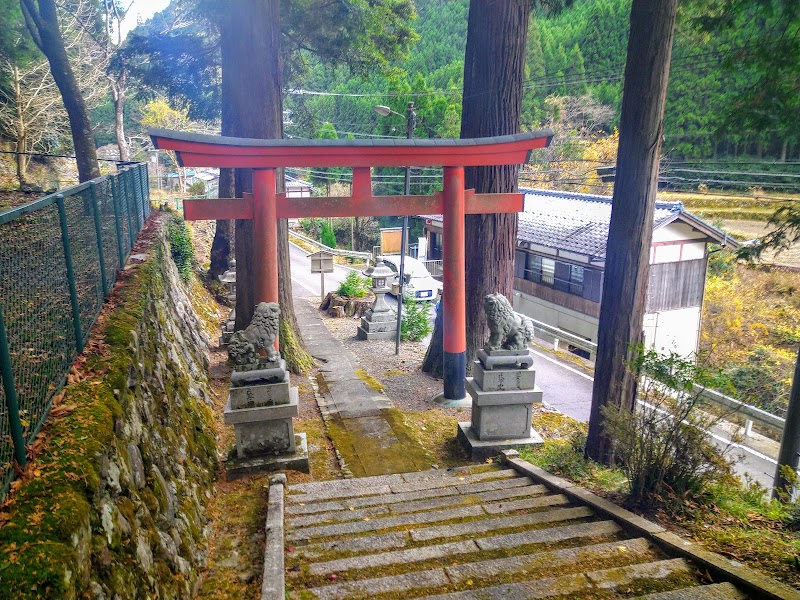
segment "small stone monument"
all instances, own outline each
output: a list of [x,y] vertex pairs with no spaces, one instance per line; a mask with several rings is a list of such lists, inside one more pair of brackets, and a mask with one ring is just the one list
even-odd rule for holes
[[363,273],[372,279],[372,290],[375,295],[375,299],[372,306],[365,313],[358,328],[357,337],[362,340],[385,339],[395,339],[397,329],[396,314],[386,302],[385,296],[390,290],[387,284],[387,279],[395,274],[385,263],[382,257],[378,255],[374,264]]
[[532,404],[542,400],[542,392],[535,384],[535,371],[533,367],[533,359],[527,344],[533,337],[533,328],[531,320],[515,313],[507,299],[500,293],[485,296],[484,307],[490,331],[490,338],[484,348],[478,351],[478,359],[473,362],[473,377],[466,378],[466,389],[472,399],[472,422],[459,423],[458,439],[474,461],[482,461],[497,454],[503,449],[542,444],[544,440],[531,428]]
[[224,419],[227,424],[233,424],[236,438],[236,454],[228,460],[226,470],[228,479],[234,479],[243,475],[271,470],[290,469],[309,472],[306,433],[294,434],[292,418],[298,415],[299,398],[297,387],[291,387],[287,365],[273,345],[278,336],[280,310],[278,304],[262,302],[256,308],[252,321],[246,329],[236,332],[231,336],[228,346],[229,362],[234,365],[228,402],[224,410]]

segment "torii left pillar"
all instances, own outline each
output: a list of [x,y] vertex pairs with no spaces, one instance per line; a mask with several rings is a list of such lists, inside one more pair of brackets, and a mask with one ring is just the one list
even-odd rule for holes
[[443,399],[446,404],[458,403],[466,397],[465,383],[466,365],[466,304],[465,281],[465,248],[464,244],[465,212],[464,167],[444,167],[443,174],[443,308],[443,382],[444,390]]

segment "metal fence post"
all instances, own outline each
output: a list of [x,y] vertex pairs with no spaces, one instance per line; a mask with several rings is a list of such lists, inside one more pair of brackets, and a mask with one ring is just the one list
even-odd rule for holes
[[83,338],[80,314],[80,309],[77,294],[71,250],[64,199],[64,195],[58,194],[57,201],[63,246],[72,312],[76,343],[76,350],[79,354],[83,349]]
[[148,163],[144,163],[143,167],[144,177],[144,187],[146,194],[146,202],[147,216],[149,216],[151,211],[151,207],[149,191],[150,191],[149,176],[149,172]]
[[26,463],[26,452],[16,392],[9,348],[2,311],[0,306],[0,364],[2,380],[4,389],[9,426],[14,448],[14,453],[16,461],[20,467],[24,467]]
[[149,196],[147,188],[147,163],[138,165],[140,186],[142,198],[142,207],[145,221],[149,214]]
[[102,231],[100,215],[100,211],[95,181],[90,181],[90,191],[94,212],[94,221],[96,233],[98,254],[101,278],[102,282],[103,297],[107,298],[109,292],[106,277],[106,272],[104,254]]
[[133,248],[135,237],[132,218],[132,213],[127,182],[127,166],[119,173],[118,185],[119,183],[120,198],[125,198],[125,204],[128,223],[128,251]]
[[124,255],[122,243],[122,231],[120,221],[120,213],[118,205],[118,195],[116,187],[116,183],[118,176],[109,175],[108,178],[111,190],[112,198],[112,202],[114,213],[117,242],[118,262],[118,268],[121,272],[124,266]]
[[136,230],[136,235],[132,235],[131,244],[133,248],[134,240],[141,227],[141,221],[139,211],[139,204],[137,195],[135,190],[134,173],[131,167],[127,167],[124,171],[125,175],[126,193],[128,196],[128,205],[133,204],[133,208],[135,215]]

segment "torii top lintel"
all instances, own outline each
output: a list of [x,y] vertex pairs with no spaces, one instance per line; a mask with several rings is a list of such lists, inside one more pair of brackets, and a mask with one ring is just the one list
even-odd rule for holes
[[149,129],[149,133],[156,148],[175,151],[180,165],[188,167],[254,168],[303,167],[339,167],[460,166],[512,165],[526,163],[531,150],[548,146],[554,134],[550,129],[531,132],[484,138],[460,139],[443,139],[309,140],[287,139],[269,140],[196,134],[163,129]]

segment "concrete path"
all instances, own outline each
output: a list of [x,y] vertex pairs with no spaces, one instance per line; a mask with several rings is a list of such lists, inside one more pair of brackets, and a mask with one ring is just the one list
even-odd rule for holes
[[749,597],[723,578],[715,577],[711,586],[698,576],[706,567],[703,563],[661,550],[654,539],[664,529],[637,517],[634,525],[625,522],[625,510],[611,516],[567,490],[555,490],[518,469],[482,466],[288,486],[286,498],[286,584],[289,598],[351,599],[356,598],[498,599],[567,598],[646,598],[652,600],[743,600]]
[[355,358],[326,328],[318,311],[307,299],[298,298],[294,305],[305,346],[319,364],[318,389],[318,401],[336,449],[350,471],[356,477],[394,473],[400,473],[430,469],[431,463],[423,449],[409,433],[392,407],[391,401],[384,395],[370,388],[357,373]]

